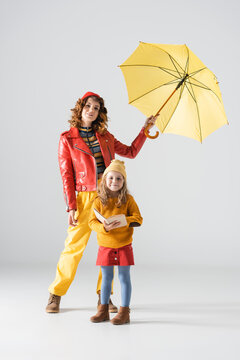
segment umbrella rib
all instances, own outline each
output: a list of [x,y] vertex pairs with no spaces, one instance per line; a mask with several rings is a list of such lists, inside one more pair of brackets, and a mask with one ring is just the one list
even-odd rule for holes
[[157,67],[160,69],[173,76],[177,78],[178,80],[180,76],[180,80],[182,76],[176,69],[177,74],[178,72],[179,77],[178,77],[170,72],[171,71],[175,71],[173,70],[168,69],[161,67]]
[[[179,74],[179,70],[175,69],[177,70],[172,69],[157,65],[145,64],[123,64],[118,66],[121,68],[124,67],[142,66],[145,67],[156,67],[164,70],[168,70],[170,72],[175,72]],[[181,73],[180,76],[182,76]]]
[[194,102],[196,102],[196,100],[191,92],[188,87],[186,83],[185,85],[186,87]]
[[[181,75],[178,70],[175,64],[174,65],[174,61],[176,61],[171,55],[167,53],[169,55],[170,59],[172,62],[172,63],[176,70],[179,75],[180,77]],[[185,74],[184,70],[181,68],[183,72],[183,75],[182,76],[186,75]],[[180,66],[177,62],[176,63]]]
[[201,84],[204,86],[201,86],[193,83],[189,81],[187,82],[193,86],[199,87],[205,90],[207,90],[213,93],[221,103],[221,100],[215,92],[211,89],[201,82],[195,79],[193,80],[196,81]]
[[[202,82],[194,78],[192,79],[202,85],[205,89],[210,90],[212,90]],[[194,82],[193,85],[195,85]]]
[[[207,86],[202,82],[194,78],[193,77],[197,73],[205,69],[208,69],[206,68],[207,67],[203,68],[196,72],[189,75],[189,77],[192,77],[193,79],[195,81],[202,85],[202,86],[204,89],[212,91],[217,97],[218,97],[214,92],[214,91]],[[200,85],[197,85],[193,83],[190,84],[201,87]]]
[[179,98],[175,107],[170,117],[169,118],[169,119],[166,124],[162,131],[162,133],[164,132],[170,121],[174,114],[181,99],[184,88],[184,86],[182,86],[181,89],[180,93]]
[[193,94],[194,98],[195,98],[195,102],[196,106],[198,119],[199,123],[200,136],[200,140],[202,144],[202,132],[200,118],[199,110],[196,98],[194,91],[192,87],[192,85],[189,81]]
[[202,68],[198,70],[196,70],[196,71],[189,74],[189,77],[191,77],[204,70],[208,68],[207,67],[203,67],[205,68]]
[[207,87],[203,84],[205,86],[197,85],[199,84],[195,84],[192,82],[187,80],[186,82],[187,82],[194,86],[199,87],[203,89],[211,91],[211,89]]
[[[163,71],[164,71],[170,75],[176,77],[174,78],[179,79],[179,77],[178,77],[174,74],[173,74],[170,72],[175,70],[168,69],[163,67],[158,66],[158,68],[162,70]],[[181,80],[181,75],[176,69],[176,71],[180,77]]]
[[185,46],[187,50],[188,55],[185,67],[185,74],[188,74],[189,66],[189,50],[187,46],[185,44]]
[[[166,53],[170,58],[170,59],[174,59],[174,60],[181,69],[182,69],[182,70],[184,74],[184,69],[179,65],[177,61],[173,58],[172,57],[167,51],[163,49],[156,46],[157,45],[142,42],[141,43],[146,45],[151,46],[158,49],[159,50],[160,50]],[[177,68],[176,70],[178,71]],[[175,67],[175,64],[174,65]]]
[[159,88],[163,87],[164,86],[174,84],[179,82],[175,80],[173,80],[169,82],[156,87],[157,88],[152,89],[149,91],[136,98],[129,102],[129,104],[131,104],[135,101],[154,91]]
[[[133,64],[131,65],[122,65],[119,67],[150,67],[157,68],[163,71],[164,71],[170,75],[176,78],[177,79],[178,79],[180,78],[170,72],[175,70],[168,69],[160,66],[155,65],[151,65],[137,64]],[[176,71],[180,77],[181,79],[181,75],[176,69]]]
[[[171,72],[175,72],[179,74],[179,72],[180,71],[171,69],[164,67],[159,67],[166,70],[167,70]],[[182,75],[180,74],[180,76],[184,76]]]

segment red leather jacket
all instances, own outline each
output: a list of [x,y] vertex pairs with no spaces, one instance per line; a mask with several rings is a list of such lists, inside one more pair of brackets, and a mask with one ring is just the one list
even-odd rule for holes
[[[95,191],[97,187],[97,172],[95,160],[89,148],[81,137],[77,128],[72,127],[70,130],[61,134],[59,143],[58,156],[61,175],[62,176],[64,196],[67,206],[67,211],[77,208],[76,203],[76,196],[75,191]],[[135,158],[142,147],[146,139],[144,132],[144,128],[143,127],[139,134],[129,147],[119,141],[110,133],[108,131],[102,135],[96,132],[96,136],[99,142],[106,168],[110,163],[112,159],[114,159],[116,154],[129,158]]]

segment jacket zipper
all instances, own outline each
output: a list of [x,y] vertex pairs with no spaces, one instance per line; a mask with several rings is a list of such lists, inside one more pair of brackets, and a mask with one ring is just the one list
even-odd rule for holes
[[[82,151],[84,153],[89,155],[93,157],[95,161],[95,167],[96,165],[96,161],[93,155],[79,148],[75,145],[73,147],[80,151]],[[96,170],[95,168],[96,176],[96,187],[97,189],[98,179],[98,175]]]
[[64,192],[66,204],[67,206],[67,210],[69,210],[69,205],[66,192]]
[[74,180],[76,184],[76,168],[74,160],[73,161],[73,165],[74,175]]
[[81,151],[93,157],[93,155],[79,148],[75,145],[73,147],[79,150],[80,151]]
[[111,162],[112,160],[112,158],[110,150],[108,146],[108,143],[107,146],[109,153]]

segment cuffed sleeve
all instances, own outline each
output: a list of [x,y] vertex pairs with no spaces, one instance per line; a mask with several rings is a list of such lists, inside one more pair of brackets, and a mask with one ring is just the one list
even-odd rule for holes
[[127,211],[130,216],[126,216],[126,221],[127,219],[128,226],[132,223],[137,223],[141,225],[143,221],[143,219],[140,213],[138,206],[135,201],[133,197],[131,197],[129,201],[128,207]]
[[99,212],[101,211],[99,205],[99,199],[96,199],[93,204],[93,209],[92,207],[91,213],[90,215],[88,224],[91,229],[97,233],[105,234],[109,234],[108,233],[105,229],[103,224],[97,219],[95,214],[93,210],[94,207]]

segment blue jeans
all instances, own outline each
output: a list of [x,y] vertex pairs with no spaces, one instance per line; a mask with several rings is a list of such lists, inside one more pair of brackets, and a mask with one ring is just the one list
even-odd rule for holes
[[[121,287],[121,302],[122,302],[121,306],[126,307],[128,307],[130,303],[131,293],[132,288],[131,284],[130,273],[130,266],[118,266],[118,276],[120,281]],[[113,278],[113,266],[101,266],[102,274],[101,298],[101,304],[108,304],[111,292],[111,285]]]

